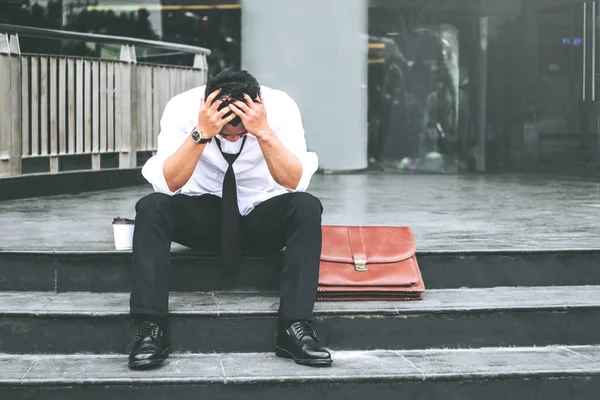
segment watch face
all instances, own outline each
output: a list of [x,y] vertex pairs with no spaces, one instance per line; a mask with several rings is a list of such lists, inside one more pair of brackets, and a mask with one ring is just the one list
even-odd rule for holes
[[199,142],[202,138],[199,131],[195,130],[194,130],[191,135],[193,141],[195,142]]

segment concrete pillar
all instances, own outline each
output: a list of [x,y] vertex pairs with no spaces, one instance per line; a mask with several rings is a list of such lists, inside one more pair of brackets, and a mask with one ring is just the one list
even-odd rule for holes
[[309,150],[317,152],[321,169],[327,171],[347,171],[367,168],[367,55],[368,49],[367,26],[367,14],[368,6],[366,0],[311,0],[293,1],[271,0],[242,0],[242,67],[257,77],[261,84],[286,91],[300,106]]

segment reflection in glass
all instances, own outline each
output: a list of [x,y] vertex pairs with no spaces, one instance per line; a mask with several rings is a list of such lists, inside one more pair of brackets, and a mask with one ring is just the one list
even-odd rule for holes
[[[241,66],[241,11],[239,1],[222,0],[219,8],[213,1],[201,0],[186,2],[163,0],[131,0],[126,2],[119,0],[41,0],[33,1],[9,0],[0,2],[0,23],[101,34],[174,42],[209,48],[213,52],[208,59],[210,72],[229,66]],[[120,52],[120,46],[76,41],[62,41],[23,37],[21,41],[21,48],[24,53],[56,54],[111,59],[118,59]],[[172,65],[193,65],[193,55],[178,53],[165,53],[160,50],[138,47],[136,50],[138,61]]]
[[380,58],[373,57],[370,62],[370,120],[369,155],[371,162],[385,168],[414,171],[457,172],[461,167],[459,156],[459,80],[459,29],[449,24],[417,24],[410,29],[404,29],[390,37],[371,36],[371,50],[379,50]]

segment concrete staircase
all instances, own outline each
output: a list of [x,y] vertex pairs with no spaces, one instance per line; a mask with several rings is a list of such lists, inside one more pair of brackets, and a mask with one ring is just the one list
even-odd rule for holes
[[400,399],[596,399],[600,389],[600,251],[563,251],[559,252],[419,253],[418,257],[427,288],[425,300],[416,302],[317,302],[315,325],[321,341],[333,351],[334,366],[326,369],[307,368],[273,356],[278,300],[277,291],[281,254],[259,258],[246,258],[237,282],[223,282],[215,256],[190,252],[174,252],[171,305],[174,353],[162,369],[144,372],[129,371],[126,364],[134,329],[128,316],[129,254],[116,252],[92,253],[46,253],[0,252],[0,399],[134,398],[155,399],[201,398],[254,399],[323,399]]

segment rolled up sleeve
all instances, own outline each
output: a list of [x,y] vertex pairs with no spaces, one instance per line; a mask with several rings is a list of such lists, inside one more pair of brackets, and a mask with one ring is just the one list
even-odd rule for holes
[[291,192],[301,192],[307,190],[313,175],[318,169],[318,157],[316,153],[307,151],[307,145],[305,137],[305,133],[302,122],[300,110],[294,100],[288,95],[282,93],[284,98],[281,102],[283,121],[282,126],[274,131],[279,139],[286,148],[299,159],[302,165],[302,175],[298,185],[295,189],[284,188]]
[[151,184],[156,192],[167,194],[171,196],[181,192],[185,192],[185,186],[174,193],[169,188],[165,178],[163,169],[165,161],[178,150],[187,138],[188,134],[175,117],[175,109],[172,101],[170,101],[165,108],[160,124],[161,128],[157,141],[157,154],[152,157],[147,161],[142,169],[142,174],[147,181]]

